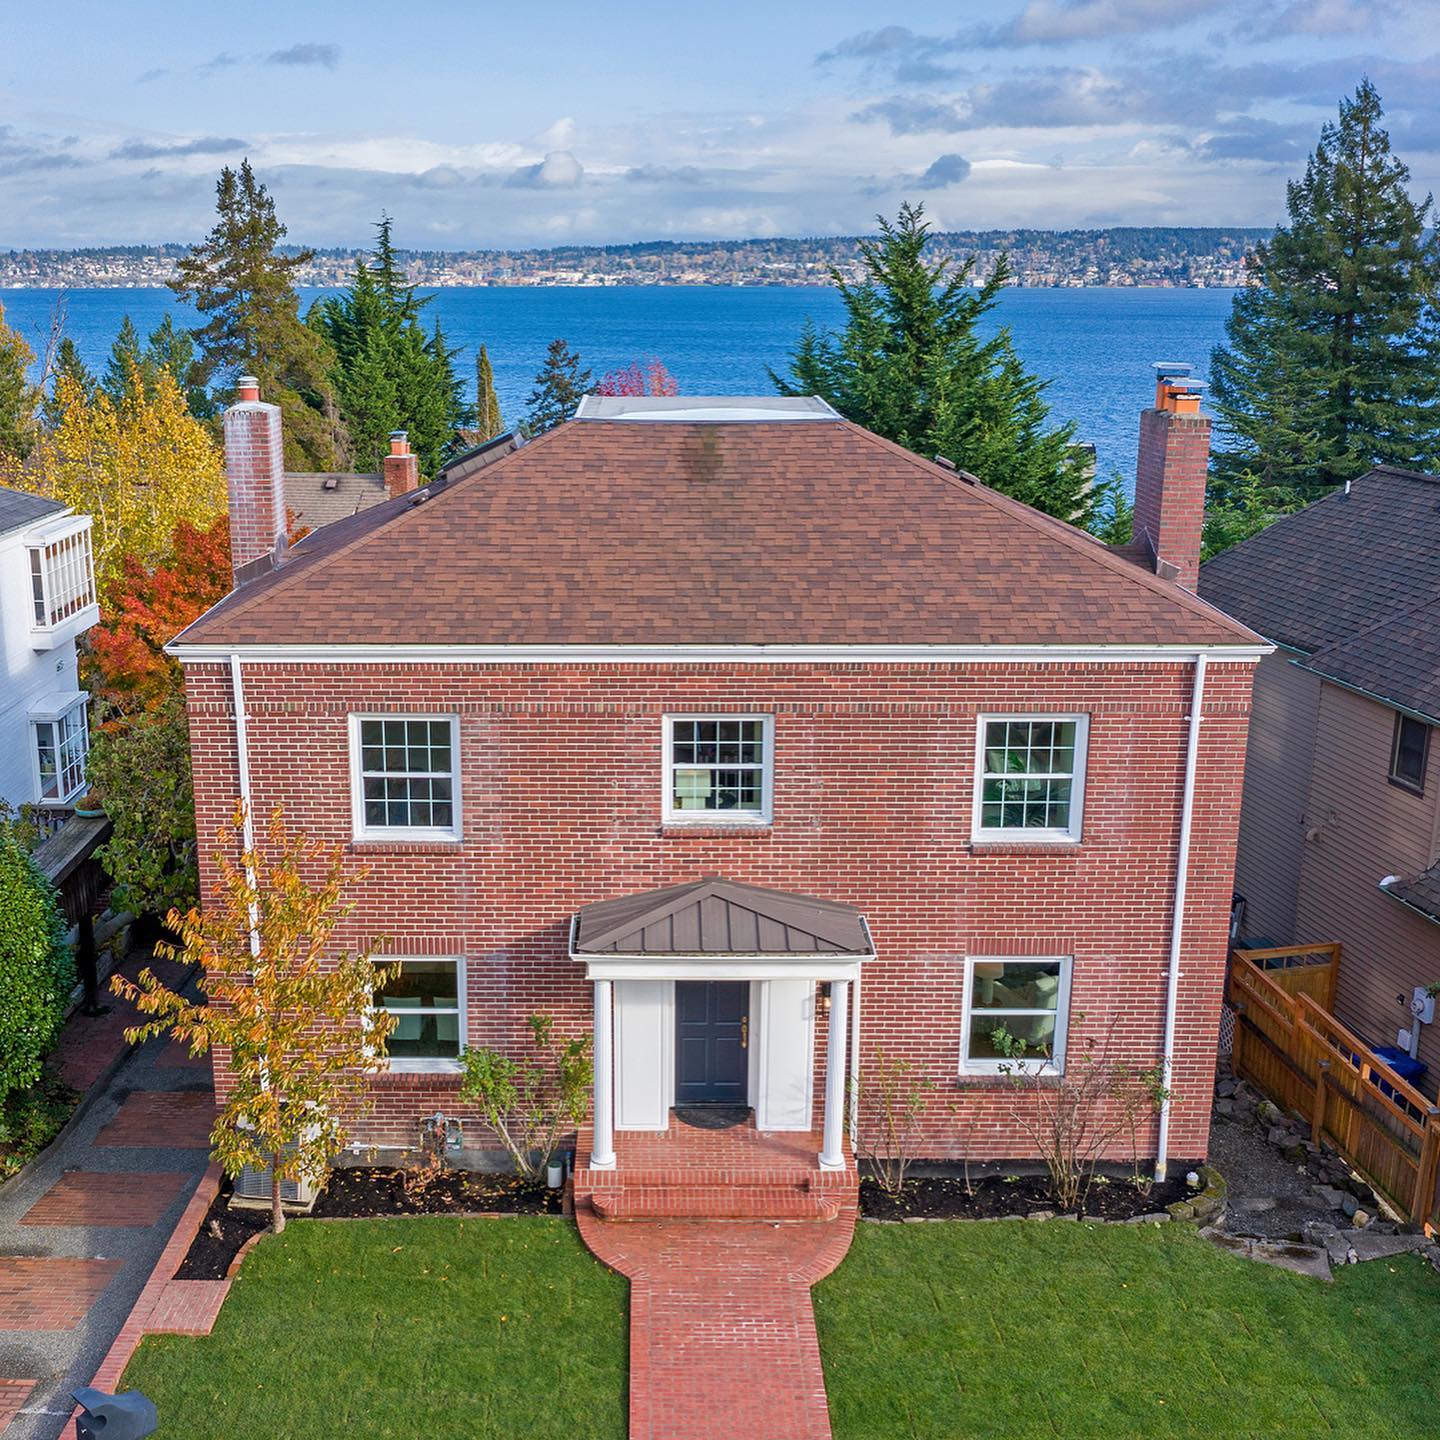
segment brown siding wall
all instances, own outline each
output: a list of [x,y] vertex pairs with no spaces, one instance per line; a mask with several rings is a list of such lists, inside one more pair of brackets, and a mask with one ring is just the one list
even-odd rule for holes
[[1241,829],[1237,854],[1236,890],[1247,899],[1243,933],[1282,945],[1294,942],[1308,799],[1321,683],[1317,676],[1296,666],[1284,652],[1277,651],[1260,662],[1256,671],[1243,792]]
[[[1398,1028],[1409,1023],[1407,1007],[1413,985],[1440,980],[1440,930],[1381,893],[1377,884],[1389,874],[1422,870],[1433,861],[1437,797],[1440,793],[1440,745],[1431,745],[1424,796],[1417,796],[1387,781],[1395,711],[1327,682],[1321,688],[1311,794],[1305,825],[1317,838],[1305,841],[1297,916],[1297,941],[1340,941],[1344,947],[1337,994],[1337,1015],[1371,1044],[1394,1045]],[[1440,1025],[1423,1026],[1421,1057],[1431,1068],[1424,1087],[1432,1093],[1440,1076]]]

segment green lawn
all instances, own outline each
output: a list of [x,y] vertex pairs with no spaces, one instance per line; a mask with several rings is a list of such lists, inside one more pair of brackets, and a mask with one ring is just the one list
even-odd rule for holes
[[266,1237],[247,1258],[211,1336],[146,1338],[123,1378],[155,1400],[162,1420],[157,1440],[317,1440],[320,1436],[395,1437],[465,1437],[469,1440],[622,1440],[626,1426],[627,1286],[587,1254],[572,1223],[558,1218],[528,1217],[487,1220],[416,1218],[345,1222],[294,1221],[280,1238]]
[[1414,1255],[1345,1268],[1330,1285],[1222,1253],[1182,1226],[1123,1227],[1052,1223],[860,1225],[847,1261],[816,1289],[816,1310],[836,1440],[979,1440],[983,1437],[1142,1440],[1164,1437],[1340,1436],[1376,1440],[1434,1434],[1440,1425],[1440,1279]]

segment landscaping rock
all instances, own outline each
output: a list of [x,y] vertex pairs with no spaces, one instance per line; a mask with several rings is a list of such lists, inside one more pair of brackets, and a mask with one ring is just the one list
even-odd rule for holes
[[1283,1150],[1292,1139],[1293,1135],[1287,1128],[1281,1125],[1271,1124],[1267,1132],[1267,1138],[1270,1144],[1276,1148]]
[[1215,1114],[1223,1116],[1232,1116],[1236,1113],[1237,1109],[1235,1102],[1229,1099],[1221,1099],[1216,1101],[1213,1108]]
[[1040,1209],[1026,1213],[1025,1219],[1032,1221],[1044,1221],[1054,1219],[1056,1214],[1053,1210]]
[[1326,1185],[1321,1185],[1316,1187],[1314,1192],[1324,1203],[1329,1209],[1341,1209],[1345,1196],[1341,1191],[1332,1186]]
[[1276,1198],[1269,1196],[1249,1196],[1236,1201],[1233,1208],[1242,1213],[1249,1214],[1255,1214],[1264,1213],[1274,1209],[1277,1203]]
[[1373,1218],[1366,1210],[1357,1208],[1352,1218],[1352,1222],[1357,1229],[1364,1229],[1369,1226]]
[[1221,1079],[1216,1086],[1216,1093],[1219,1097],[1226,1098],[1232,1096],[1236,1093],[1237,1083],[1232,1079]]
[[1327,1281],[1331,1279],[1331,1255],[1323,1248],[1291,1242],[1281,1242],[1228,1235],[1221,1231],[1206,1230],[1200,1232],[1218,1246],[1240,1256]]
[[1359,1207],[1356,1197],[1352,1194],[1347,1192],[1341,1196],[1340,1208],[1348,1218],[1355,1216]]
[[1432,1248],[1426,1236],[1418,1234],[1379,1234],[1372,1230],[1359,1234],[1353,1234],[1349,1237],[1350,1247],[1359,1262],[1364,1262],[1390,1258],[1396,1255]]
[[1129,1218],[1119,1223],[1130,1225],[1169,1223],[1172,1218],[1169,1213],[1161,1211],[1149,1213]]

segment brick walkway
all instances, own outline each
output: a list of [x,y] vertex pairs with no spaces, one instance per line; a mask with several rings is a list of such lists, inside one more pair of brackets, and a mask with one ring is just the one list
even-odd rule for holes
[[[0,1190],[0,1378],[0,1429],[8,1440],[55,1440],[72,1433],[70,1392],[101,1371],[181,1218],[196,1208],[186,1203],[208,1166],[208,1137],[215,1111],[208,1070],[157,1039],[132,1052],[122,1030],[137,1019],[132,1008],[109,996],[110,1013],[100,1017],[75,1016],[67,1025],[51,1062],[70,1083],[87,1091],[69,1125],[48,1149]],[[166,1328],[184,1329],[216,1306],[214,1287],[167,1295]],[[150,960],[134,954],[123,967],[132,976]],[[213,1189],[197,1197],[196,1226]],[[112,1388],[118,1375],[104,1374]]]
[[[747,1126],[723,1132],[686,1131],[674,1125],[668,1133],[617,1137],[618,1164],[611,1173],[588,1170],[589,1135],[582,1132],[576,1181],[576,1216],[582,1237],[598,1259],[630,1279],[629,1440],[829,1440],[831,1430],[809,1289],[838,1265],[849,1248],[857,1215],[857,1184],[853,1162],[843,1173],[821,1174],[815,1167],[819,1136],[762,1136]],[[666,1213],[784,1215],[804,1196],[821,1201],[807,1220],[680,1218],[605,1219],[609,1215],[653,1213],[661,1195]]]

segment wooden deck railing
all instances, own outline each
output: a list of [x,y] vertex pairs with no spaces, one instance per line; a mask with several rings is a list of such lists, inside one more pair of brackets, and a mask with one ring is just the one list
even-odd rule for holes
[[[1235,1072],[1268,1095],[1276,1104],[1309,1120],[1315,1142],[1329,1142],[1390,1204],[1417,1224],[1428,1224],[1435,1218],[1437,1173],[1440,1168],[1440,1108],[1377,1058],[1367,1045],[1337,1020],[1314,996],[1315,987],[1332,996],[1339,946],[1255,952],[1235,951],[1229,968],[1230,1002],[1237,1015],[1232,1062]],[[1329,952],[1329,964],[1297,965],[1264,970],[1255,959],[1303,953]]]

